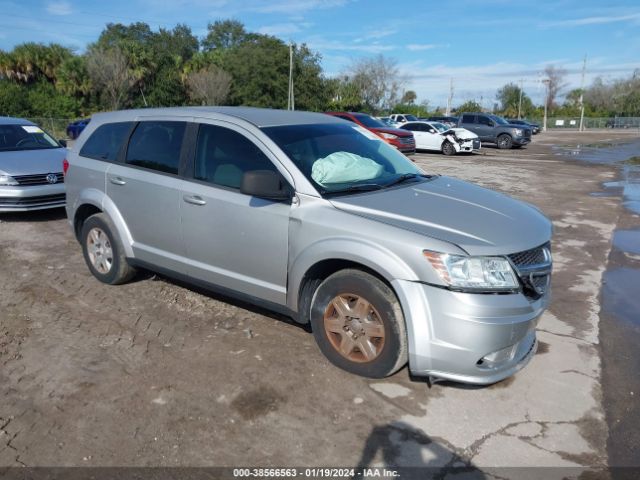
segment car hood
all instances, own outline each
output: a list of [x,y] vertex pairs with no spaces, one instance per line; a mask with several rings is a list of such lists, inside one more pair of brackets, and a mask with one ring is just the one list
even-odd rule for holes
[[13,176],[54,173],[58,173],[63,171],[63,161],[67,152],[66,148],[56,148],[52,149],[33,150],[19,151],[0,151],[0,172]]
[[387,127],[389,128],[377,127],[373,127],[368,129],[377,133],[387,133],[395,135],[399,137],[406,137],[413,136],[413,133],[407,130],[397,128]]
[[443,135],[447,135],[448,133],[453,131],[458,138],[465,139],[475,139],[479,137],[474,133],[464,128],[456,127],[448,130],[442,133]]
[[440,176],[424,182],[388,189],[331,199],[331,203],[338,209],[457,245],[471,255],[504,255],[526,250],[543,244],[550,240],[552,229],[551,223],[536,207],[503,194],[449,177]]

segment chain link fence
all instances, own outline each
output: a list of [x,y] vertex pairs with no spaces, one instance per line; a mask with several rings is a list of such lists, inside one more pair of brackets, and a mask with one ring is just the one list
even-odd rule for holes
[[77,120],[78,119],[60,118],[31,117],[26,120],[28,120],[38,125],[57,139],[66,139],[67,137],[66,129],[69,124]]
[[[586,129],[602,129],[606,128],[625,129],[640,129],[640,117],[622,117],[600,118],[584,117],[582,126]],[[548,117],[547,122],[547,129],[578,129],[580,125],[580,117]],[[532,118],[526,120],[539,124],[542,128],[543,122],[543,118]]]

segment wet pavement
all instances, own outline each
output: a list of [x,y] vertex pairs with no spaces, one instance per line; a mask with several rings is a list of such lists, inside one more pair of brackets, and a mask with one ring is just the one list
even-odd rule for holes
[[607,271],[603,274],[601,328],[601,340],[603,360],[603,383],[604,403],[610,428],[607,446],[610,464],[619,465],[632,465],[637,463],[640,443],[640,347],[640,227],[640,138],[622,142],[606,142],[584,145],[554,147],[556,154],[584,162],[616,166],[619,173],[619,179],[602,183],[605,191],[593,193],[602,196],[621,195],[626,211],[622,212],[617,224],[637,228],[615,229],[612,240],[613,249],[610,255]]

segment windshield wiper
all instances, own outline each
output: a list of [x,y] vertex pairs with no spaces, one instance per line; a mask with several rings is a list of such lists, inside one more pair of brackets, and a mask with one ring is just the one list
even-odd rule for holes
[[357,192],[361,192],[377,190],[384,188],[384,186],[379,184],[373,183],[367,184],[360,184],[352,185],[348,187],[342,189],[332,190],[325,190],[325,195],[329,195],[341,193]]
[[384,185],[385,188],[405,182],[409,180],[411,180],[421,177],[419,178],[424,177],[424,175],[413,173],[407,173],[399,176],[390,182]]

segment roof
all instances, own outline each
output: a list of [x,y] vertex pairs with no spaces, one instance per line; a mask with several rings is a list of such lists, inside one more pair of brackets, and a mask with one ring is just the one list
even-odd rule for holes
[[0,115],[0,125],[35,125],[34,123],[28,120],[22,118],[10,117],[1,117]]
[[227,115],[244,120],[258,127],[263,127],[284,125],[301,124],[336,123],[342,121],[331,116],[320,113],[301,111],[294,111],[248,107],[168,107],[166,108],[154,108],[120,111],[96,114],[94,117],[101,120],[120,121],[130,120],[135,117],[165,115],[170,116],[201,117],[220,118],[220,115]]

